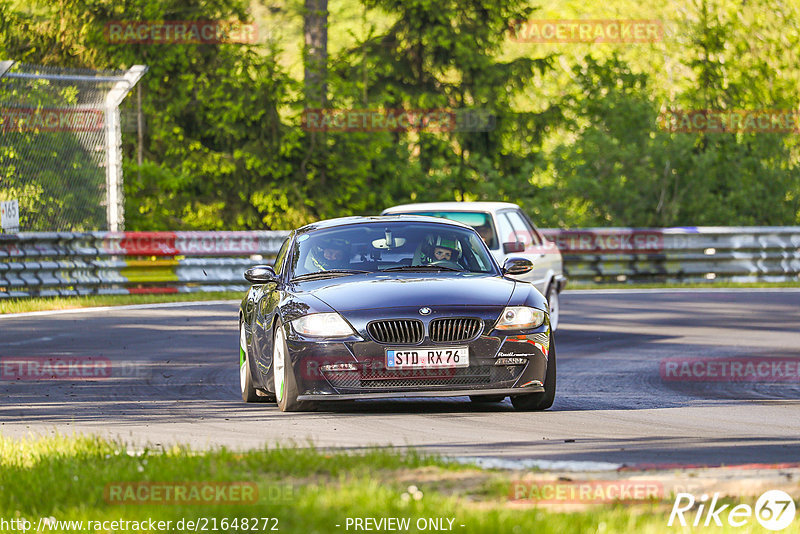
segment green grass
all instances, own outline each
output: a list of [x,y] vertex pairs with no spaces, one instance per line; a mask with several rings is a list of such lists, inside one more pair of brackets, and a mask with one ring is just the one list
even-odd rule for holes
[[66,297],[29,298],[18,298],[0,299],[0,314],[17,313],[50,310],[57,310],[101,306],[114,306],[171,302],[221,300],[241,300],[244,296],[242,292],[201,292],[199,293],[157,294],[137,295],[101,295]]
[[[347,517],[408,517],[413,525],[420,518],[454,518],[453,532],[473,533],[672,532],[665,522],[670,508],[663,503],[650,503],[633,506],[607,505],[570,512],[510,504],[507,498],[509,483],[520,474],[498,471],[486,471],[448,463],[439,458],[410,451],[375,449],[359,453],[331,452],[310,448],[271,448],[242,452],[219,449],[201,453],[178,447],[130,453],[123,444],[92,437],[57,437],[16,440],[0,436],[0,519],[23,518],[34,522],[33,530],[40,517],[80,521],[143,520],[172,521],[171,532],[187,531],[174,528],[177,521],[204,518],[210,532],[215,519],[219,532],[236,532],[244,529],[221,529],[221,519],[277,517],[279,532],[304,533],[346,532]],[[109,485],[146,481],[180,483],[234,482],[256,484],[259,496],[254,503],[202,504],[115,504],[108,501],[103,490]],[[403,496],[412,484],[422,492],[418,500]],[[136,532],[133,528],[118,528],[115,532]],[[419,532],[415,527],[406,532]]]

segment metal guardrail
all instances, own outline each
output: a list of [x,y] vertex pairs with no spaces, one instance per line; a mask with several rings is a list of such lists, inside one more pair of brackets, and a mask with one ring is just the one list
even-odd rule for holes
[[0,235],[0,298],[16,297],[101,294],[172,293],[180,292],[245,290],[248,286],[243,277],[244,269],[273,257],[288,232],[278,231],[256,231],[252,232],[149,232],[29,233]]
[[[0,298],[96,294],[121,294],[245,290],[248,285],[241,274],[250,266],[272,260],[288,231],[252,231],[248,232],[121,232],[0,234]],[[614,281],[637,282],[664,281],[671,282],[720,281],[747,282],[800,280],[800,227],[688,227],[659,229],[602,228],[566,230],[545,229],[541,232],[558,244],[564,258],[564,267],[571,284]]]
[[598,228],[567,230],[546,229],[542,232],[558,245],[564,259],[564,267],[571,283],[594,282],[703,282],[724,281],[742,283],[800,281],[800,227],[683,227],[658,229]]

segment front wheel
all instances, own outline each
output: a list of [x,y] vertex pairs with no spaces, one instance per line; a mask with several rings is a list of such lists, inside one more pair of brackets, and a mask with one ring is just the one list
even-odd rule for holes
[[248,352],[244,323],[240,321],[240,380],[241,397],[244,402],[257,402],[260,400],[254,386],[251,372],[250,359]]
[[298,394],[298,389],[292,364],[288,352],[285,335],[283,328],[280,324],[276,324],[275,329],[273,348],[273,379],[276,402],[280,410],[285,412],[304,411],[311,408],[310,403],[297,400]]
[[556,352],[553,334],[551,328],[549,351],[544,386],[545,392],[511,396],[512,405],[518,410],[525,411],[538,411],[545,410],[551,407],[554,401],[556,388]]

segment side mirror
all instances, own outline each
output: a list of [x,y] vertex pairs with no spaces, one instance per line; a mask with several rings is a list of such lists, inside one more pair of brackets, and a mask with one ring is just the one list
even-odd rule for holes
[[524,252],[525,248],[525,243],[518,241],[516,242],[509,242],[503,243],[503,248],[504,254]]
[[246,270],[244,274],[245,279],[254,284],[263,284],[277,281],[277,276],[272,267],[265,265],[257,265]]
[[533,269],[533,264],[530,260],[522,258],[507,258],[502,267],[502,274],[519,275],[527,273]]

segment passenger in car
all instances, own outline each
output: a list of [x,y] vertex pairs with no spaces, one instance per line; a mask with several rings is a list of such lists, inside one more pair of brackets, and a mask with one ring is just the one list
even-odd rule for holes
[[489,223],[474,227],[488,247],[493,249],[494,245],[494,233]]

